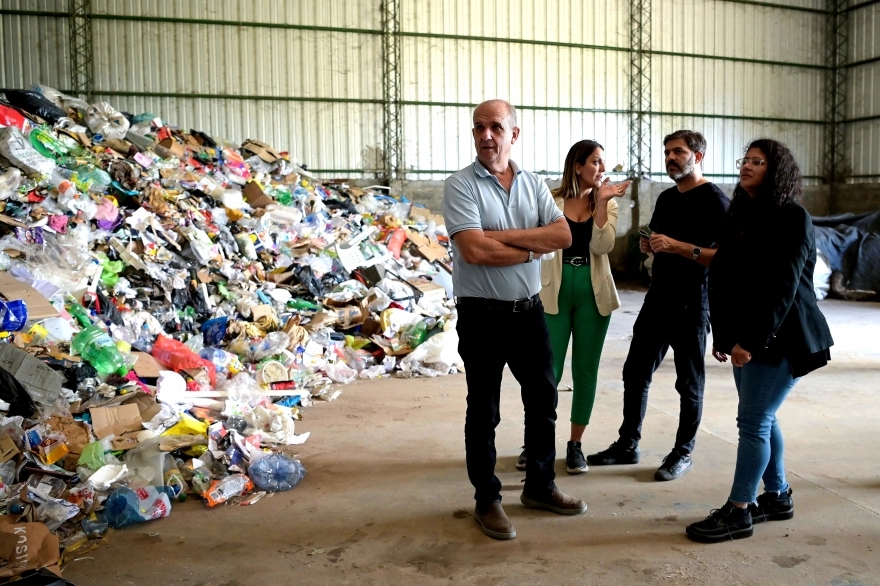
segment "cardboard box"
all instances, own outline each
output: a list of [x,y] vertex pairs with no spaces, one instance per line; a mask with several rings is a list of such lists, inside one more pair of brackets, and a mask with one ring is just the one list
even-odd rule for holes
[[10,344],[1,344],[0,349],[0,366],[14,376],[22,385],[34,401],[47,406],[54,405],[60,393],[64,378],[62,374],[54,370],[38,359]]
[[0,272],[0,293],[6,300],[15,300],[19,299],[24,300],[27,305],[29,321],[34,321],[59,316],[60,314],[39,291],[28,285],[16,279],[6,272]]
[[93,431],[99,440],[111,434],[119,436],[128,431],[142,430],[142,421],[141,412],[137,404],[127,404],[114,407],[98,407],[90,409]]
[[12,439],[7,432],[3,432],[0,436],[0,463],[5,463],[11,459],[20,452]]
[[266,195],[258,184],[252,181],[246,184],[242,191],[246,201],[252,208],[263,208],[271,204],[275,203],[273,199]]
[[443,287],[427,279],[416,277],[414,277],[406,280],[408,284],[421,292],[422,296],[428,299],[442,301],[446,299],[446,289]]

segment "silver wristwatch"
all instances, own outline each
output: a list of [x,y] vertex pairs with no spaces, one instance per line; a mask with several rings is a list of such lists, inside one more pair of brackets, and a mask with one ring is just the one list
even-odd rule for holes
[[702,251],[700,247],[694,247],[692,252],[693,256],[693,260],[695,260],[700,256]]
[[525,262],[525,263],[529,263],[533,261],[534,257],[534,252],[530,250],[528,252],[528,258]]

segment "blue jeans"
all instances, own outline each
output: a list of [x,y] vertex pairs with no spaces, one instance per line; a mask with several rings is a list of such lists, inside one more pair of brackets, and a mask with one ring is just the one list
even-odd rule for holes
[[783,463],[784,442],[776,414],[790,391],[799,379],[793,378],[788,360],[783,358],[779,365],[754,358],[741,368],[733,367],[733,374],[739,397],[737,422],[739,433],[736,467],[730,500],[739,503],[751,503],[757,499],[759,482],[763,479],[766,492],[782,492],[788,490]]

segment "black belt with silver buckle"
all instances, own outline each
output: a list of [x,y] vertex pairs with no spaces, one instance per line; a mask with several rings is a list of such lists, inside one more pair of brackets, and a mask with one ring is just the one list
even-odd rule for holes
[[456,297],[456,305],[465,305],[490,310],[498,310],[511,312],[515,313],[528,311],[535,307],[540,301],[539,295],[537,294],[529,298],[507,301],[486,298],[470,297]]
[[589,257],[563,257],[562,262],[565,264],[569,264],[575,266],[583,266],[589,264]]

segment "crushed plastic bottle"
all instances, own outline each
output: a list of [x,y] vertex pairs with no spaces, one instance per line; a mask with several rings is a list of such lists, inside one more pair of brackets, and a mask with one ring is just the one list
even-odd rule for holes
[[248,472],[258,490],[277,492],[289,490],[295,487],[304,477],[306,470],[300,461],[281,454],[271,454],[251,463]]
[[225,502],[234,497],[254,489],[254,485],[250,478],[243,474],[234,474],[221,479],[213,481],[203,495],[207,506],[212,507]]

